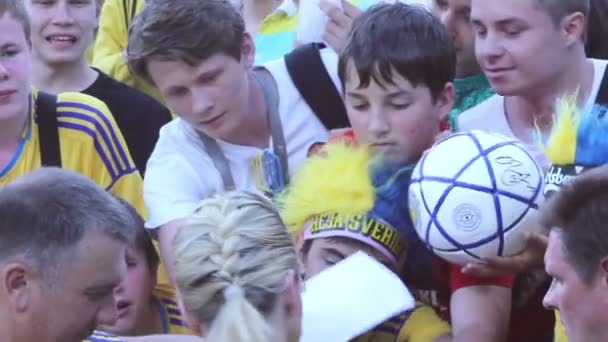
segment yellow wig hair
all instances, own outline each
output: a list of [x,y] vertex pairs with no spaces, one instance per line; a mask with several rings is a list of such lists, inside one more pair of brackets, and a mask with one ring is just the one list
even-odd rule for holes
[[558,102],[556,108],[556,112],[554,116],[554,126],[546,144],[543,149],[548,159],[554,164],[564,165],[571,164],[575,161],[576,156],[577,136],[579,125],[581,119],[576,100],[576,95],[562,97]]
[[554,126],[544,149],[546,155],[553,165],[571,165],[596,166],[608,163],[608,105],[597,103],[587,112],[581,112],[577,106],[576,93],[572,96],[567,96],[558,100]]
[[373,208],[375,199],[375,190],[371,180],[369,167],[371,158],[371,154],[368,148],[360,146],[356,147],[340,142],[334,142],[326,145],[321,152],[313,156],[306,161],[292,180],[289,188],[278,200],[283,219],[292,234],[297,234],[302,230],[306,221],[315,216],[323,213],[334,212],[346,215],[354,215],[368,212]]

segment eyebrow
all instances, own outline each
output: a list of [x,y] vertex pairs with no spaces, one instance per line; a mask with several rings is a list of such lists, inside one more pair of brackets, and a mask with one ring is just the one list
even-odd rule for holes
[[214,76],[216,76],[221,73],[224,69],[222,66],[218,66],[214,68],[213,68],[202,73],[197,76],[197,80],[205,79],[210,78]]
[[[386,97],[391,97],[391,98],[403,96],[411,96],[412,92],[404,90],[396,90],[398,91],[391,92],[386,95]],[[362,98],[366,97],[356,92],[351,91],[347,91],[349,92],[346,92],[346,96],[360,99],[364,99]]]
[[[494,26],[506,26],[514,23],[518,23],[522,21],[521,19],[515,18],[507,18],[498,21],[494,23]],[[475,25],[481,26],[485,26],[480,19],[471,19],[471,23]]]

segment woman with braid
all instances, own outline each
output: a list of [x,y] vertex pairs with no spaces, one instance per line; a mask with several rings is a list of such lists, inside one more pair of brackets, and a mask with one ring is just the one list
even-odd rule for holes
[[278,213],[270,201],[261,196],[245,192],[230,192],[204,200],[174,240],[174,253],[176,260],[176,278],[190,328],[197,334],[205,337],[207,341],[221,342],[258,341],[297,342],[300,336],[302,307],[300,297],[301,283],[296,255],[292,239]]

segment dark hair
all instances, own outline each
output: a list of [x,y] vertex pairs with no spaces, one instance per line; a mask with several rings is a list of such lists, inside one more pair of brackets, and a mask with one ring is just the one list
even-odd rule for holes
[[72,253],[87,232],[97,232],[129,244],[135,237],[132,219],[123,207],[110,195],[92,181],[74,172],[55,168],[42,168],[19,178],[13,182],[0,188],[0,263],[9,262],[15,258],[23,258],[32,264],[51,284],[67,265],[70,259],[64,258]]
[[589,13],[590,7],[590,0],[536,0],[537,5],[548,13],[554,23],[557,25],[563,18],[572,13],[579,12],[583,13],[586,17]]
[[541,223],[544,228],[549,229],[557,228],[561,230],[565,257],[585,283],[590,283],[596,275],[602,260],[608,256],[608,164],[585,172],[576,178],[570,183],[563,186],[541,209]]
[[590,5],[591,5],[591,9],[589,13],[587,25],[586,44],[586,54],[589,58],[608,59],[608,43],[607,39],[608,35],[608,0],[591,0]]
[[451,37],[439,20],[428,11],[420,6],[397,3],[395,4],[379,4],[372,7],[355,20],[345,47],[340,55],[338,68],[339,76],[343,84],[348,83],[347,68],[350,62],[357,71],[360,81],[359,87],[367,87],[372,79],[378,83],[387,82],[393,83],[393,69],[414,86],[423,85],[428,87],[435,101],[447,83],[453,82],[455,75],[456,56]]
[[14,18],[21,23],[25,36],[28,41],[30,40],[31,32],[31,28],[30,19],[27,11],[24,5],[24,0],[0,0],[0,16],[4,15],[8,13]]
[[127,50],[127,62],[133,73],[152,83],[147,66],[149,61],[153,59],[159,60],[182,61],[194,67],[215,54],[222,53],[240,61],[245,30],[245,24],[237,9],[228,0],[153,0],[147,2],[143,9],[135,18],[129,30],[129,34]]
[[116,196],[114,197],[124,206],[131,218],[134,224],[133,228],[135,235],[134,245],[136,249],[144,253],[149,270],[150,275],[156,275],[160,263],[160,259],[157,251],[155,247],[151,236],[149,232],[145,227],[145,223],[142,217],[132,205],[126,201]]

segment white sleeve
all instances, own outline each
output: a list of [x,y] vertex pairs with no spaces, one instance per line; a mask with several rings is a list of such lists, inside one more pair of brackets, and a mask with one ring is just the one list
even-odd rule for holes
[[[148,219],[145,226],[150,229],[155,229],[174,220],[186,218],[192,214],[201,200],[212,195],[215,189],[212,184],[205,184],[204,179],[210,180],[214,177],[204,177],[202,173],[209,172],[204,163],[199,167],[193,165],[188,159],[200,152],[187,144],[191,142],[184,139],[178,134],[179,138],[176,138],[172,130],[175,126],[169,128],[167,124],[161,131],[160,137],[148,162],[144,179],[144,199],[148,214]],[[184,150],[188,153],[179,153]]]
[[144,198],[148,214],[147,228],[154,229],[172,221],[185,218],[192,214],[201,200],[211,195],[212,192],[210,188],[207,194],[203,194],[195,184],[198,177],[192,170],[190,166],[176,158],[160,158],[156,160],[150,158],[144,180]]

